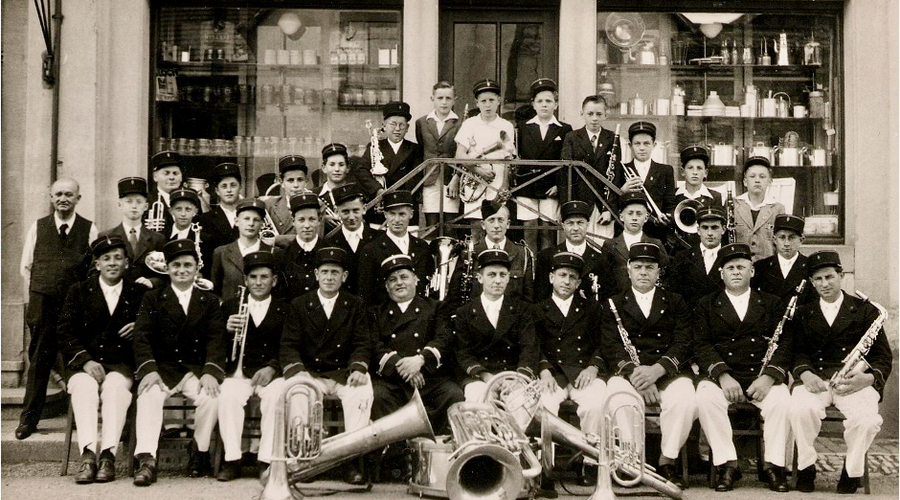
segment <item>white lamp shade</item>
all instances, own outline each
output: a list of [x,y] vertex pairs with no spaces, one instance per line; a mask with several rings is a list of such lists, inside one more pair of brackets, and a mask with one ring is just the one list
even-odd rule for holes
[[302,22],[299,16],[296,13],[288,12],[281,15],[277,23],[278,26],[286,36],[293,36],[302,28]]
[[715,23],[705,23],[700,25],[700,30],[707,38],[712,39],[719,35],[723,29],[723,25],[717,22]]

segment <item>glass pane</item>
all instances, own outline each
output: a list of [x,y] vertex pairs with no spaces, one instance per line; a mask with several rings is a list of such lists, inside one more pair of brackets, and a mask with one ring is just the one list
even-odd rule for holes
[[[640,120],[652,121],[659,129],[654,160],[675,166],[676,178],[681,178],[679,152],[688,145],[703,145],[711,149],[712,159],[708,182],[713,187],[726,181],[735,181],[737,194],[743,193],[741,164],[753,154],[770,156],[775,180],[770,190],[790,212],[807,218],[806,233],[813,238],[839,238],[842,233],[840,182],[843,165],[839,147],[843,139],[842,126],[831,117],[840,117],[841,98],[837,16],[831,15],[798,15],[599,12],[597,46],[598,92],[605,96],[610,106],[608,129],[620,124],[624,132],[631,123]],[[631,159],[626,147],[622,157]]]
[[501,71],[505,102],[504,111],[513,110],[519,106],[530,102],[530,84],[543,75],[542,59],[543,51],[543,26],[537,23],[519,24],[502,24],[501,29]]
[[490,23],[457,23],[454,27],[453,55],[454,59],[453,68],[453,81],[457,89],[461,89],[458,93],[463,103],[470,103],[470,109],[474,107],[474,101],[471,97],[471,90],[477,81],[487,78],[497,79],[497,25]]

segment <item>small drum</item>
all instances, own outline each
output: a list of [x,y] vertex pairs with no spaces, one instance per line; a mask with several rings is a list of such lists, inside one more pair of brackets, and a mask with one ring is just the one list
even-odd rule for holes
[[446,482],[449,470],[449,459],[453,451],[452,436],[437,436],[436,442],[426,438],[416,438],[411,441],[416,454],[412,478],[409,485],[408,493],[434,497],[448,498],[446,490]]

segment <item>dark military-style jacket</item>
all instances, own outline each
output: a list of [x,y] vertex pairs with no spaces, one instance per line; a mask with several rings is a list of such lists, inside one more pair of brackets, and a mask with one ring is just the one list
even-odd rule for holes
[[[694,341],[695,358],[702,374],[717,383],[723,373],[730,373],[741,385],[744,390],[758,377],[769,342],[783,314],[778,297],[751,290],[748,309],[742,322],[738,316],[725,291],[709,295],[700,299],[694,311],[692,326]],[[786,382],[792,359],[792,346],[791,329],[788,325],[781,334],[777,349],[764,373],[774,378],[776,384]]]
[[[361,297],[366,301],[367,305],[378,305],[386,303],[389,299],[385,286],[385,280],[380,271],[381,264],[385,259],[402,252],[386,233],[381,234],[363,247],[359,257],[358,278],[358,289]],[[412,260],[415,273],[418,278],[417,291],[417,296],[424,297],[431,277],[435,268],[434,260],[430,254],[429,244],[425,241],[409,234],[409,256]]]
[[[623,326],[628,333],[630,341],[636,350],[641,365],[648,366],[658,363],[665,368],[667,374],[657,381],[660,390],[682,372],[691,356],[691,319],[690,312],[681,296],[656,287],[649,316],[645,318],[632,289],[608,299],[614,302]],[[613,313],[608,301],[603,303],[603,315],[600,323],[603,354],[614,373],[628,378],[636,367],[627,353]]]
[[[579,290],[583,297],[595,301],[598,295],[601,301],[616,293],[616,284],[612,271],[608,266],[608,261],[602,250],[588,244],[582,256],[584,263]],[[564,242],[554,247],[542,250],[537,257],[534,291],[535,301],[541,301],[550,297],[552,293],[552,288],[548,277],[551,271],[552,256],[560,252],[569,252]],[[593,290],[596,284],[597,290]]]
[[709,273],[706,272],[705,263],[702,252],[699,246],[696,245],[690,249],[679,252],[675,255],[674,262],[669,272],[666,280],[668,289],[680,294],[688,306],[692,310],[701,297],[724,290],[724,286],[718,267],[714,264]]
[[117,236],[126,242],[126,253],[131,263],[126,273],[126,278],[133,281],[140,277],[145,277],[154,281],[154,288],[168,282],[167,278],[150,269],[146,264],[145,259],[151,252],[161,251],[166,242],[166,238],[162,234],[145,228],[141,228],[137,244],[136,252],[128,242],[128,236],[122,223],[112,228],[99,234],[97,238]]
[[[573,130],[570,125],[562,122],[558,125],[554,123],[549,124],[546,136],[542,138],[539,124],[520,121],[517,125],[518,132],[517,145],[520,159],[545,160],[560,160],[565,137]],[[558,174],[550,174],[516,191],[513,195],[539,199],[547,198],[546,192],[558,183]],[[530,167],[524,165],[517,167],[515,176],[511,179],[511,187],[522,186],[548,169],[547,167]]]
[[405,383],[396,371],[396,364],[401,358],[421,354],[426,360],[421,372],[427,377],[452,376],[453,358],[451,344],[452,334],[448,323],[449,315],[444,304],[431,299],[415,296],[403,313],[397,303],[391,300],[379,306],[369,307],[369,318],[374,345],[372,365],[374,373],[390,381],[400,384]]
[[339,292],[330,318],[327,318],[317,291],[313,291],[296,298],[291,302],[284,322],[279,359],[286,379],[305,370],[315,376],[325,377],[345,385],[350,371],[367,372],[371,355],[371,345],[364,304],[360,298],[343,291]]
[[477,378],[484,370],[493,374],[509,370],[516,370],[534,379],[539,359],[539,349],[529,304],[511,297],[504,296],[496,328],[492,326],[484,309],[479,295],[473,300],[457,309],[453,321],[454,334],[457,341],[457,356],[460,368],[470,377]]
[[358,269],[360,256],[364,247],[384,232],[373,229],[367,224],[363,224],[363,235],[355,252],[351,247],[341,229],[333,235],[325,239],[323,246],[328,247],[332,246],[344,249],[350,258],[350,262],[348,268],[348,278],[342,286],[342,290],[355,295],[359,295],[358,287],[359,277],[359,273]]
[[[514,242],[510,238],[506,238],[503,248],[509,256],[511,263],[509,274],[509,281],[505,293],[505,297],[511,297],[531,303],[534,295],[535,269],[535,260],[524,244]],[[462,297],[460,288],[466,270],[465,259],[460,257],[456,263],[451,280],[447,299],[453,310],[463,305],[474,297],[479,297],[482,291],[482,287],[476,277],[472,276],[472,289],[469,297]],[[484,238],[474,244],[474,258],[477,262],[477,255],[489,248]],[[477,264],[475,264],[475,271],[477,274]]]
[[131,338],[125,338],[119,335],[119,331],[127,324],[135,321],[146,287],[127,280],[122,280],[122,289],[114,313],[110,315],[104,295],[99,283],[100,275],[95,275],[85,281],[72,285],[69,290],[61,312],[57,326],[60,350],[65,366],[67,379],[82,369],[87,360],[100,363],[106,371],[116,371],[131,380],[134,372],[134,355]]
[[[621,233],[620,234],[614,238],[610,239],[604,241],[601,249],[607,260],[606,266],[609,272],[613,275],[616,286],[616,293],[621,293],[631,288],[631,282],[627,272],[628,254],[629,250]],[[669,264],[669,258],[664,246],[660,240],[650,236],[645,232],[643,232],[640,241],[646,243],[654,243],[661,249],[661,258],[659,264],[661,276],[664,278]]]
[[[751,286],[759,291],[778,296],[786,307],[791,298],[796,292],[796,287],[808,276],[807,267],[807,257],[798,253],[797,259],[794,263],[786,278],[783,276],[777,254],[754,262],[755,273],[751,281]],[[809,303],[818,297],[811,284],[807,282],[797,304]]]
[[174,388],[189,371],[199,378],[205,374],[213,375],[220,382],[224,380],[225,354],[222,340],[225,323],[219,304],[219,299],[214,293],[192,288],[187,316],[171,286],[145,292],[137,318],[133,342],[136,368],[136,379],[140,380],[150,372],[157,371],[168,388]]
[[[266,367],[272,367],[278,377],[281,373],[279,358],[280,341],[283,329],[284,321],[288,308],[287,303],[281,299],[273,297],[270,303],[265,317],[259,326],[249,318],[245,337],[242,370],[244,377],[251,378],[259,370]],[[235,374],[237,367],[237,360],[240,356],[240,343],[237,346],[235,354],[232,358],[232,350],[235,346],[234,341],[236,334],[226,329],[224,331],[223,344],[227,355],[226,374],[231,377]],[[223,314],[225,321],[232,315],[238,314],[240,307],[239,298],[235,297],[226,301],[222,305]]]
[[214,252],[216,248],[232,242],[238,239],[239,233],[236,225],[232,226],[227,217],[223,209],[217,205],[209,211],[198,216],[198,221],[201,226],[201,251],[203,256],[203,260],[210,264],[201,269],[205,278],[210,279]]
[[[852,295],[844,293],[844,300],[832,325],[828,325],[817,300],[798,308],[792,321],[795,333],[793,338],[794,356],[793,373],[796,384],[804,371],[812,371],[827,382],[842,366],[844,358],[850,353],[879,315],[875,307]],[[892,370],[892,353],[883,326],[865,358],[875,379],[873,386],[883,396],[884,385]]]
[[286,298],[290,300],[311,291],[317,290],[318,286],[315,274],[316,264],[316,254],[317,250],[324,247],[323,239],[318,237],[312,251],[305,251],[297,242],[296,238],[292,238],[287,246],[283,250],[283,274],[285,281],[280,288]]
[[539,371],[546,369],[550,371],[559,386],[564,388],[575,381],[581,371],[591,365],[598,368],[598,377],[603,378],[608,374],[608,367],[602,355],[599,332],[600,307],[597,302],[582,298],[576,293],[572,298],[568,313],[565,317],[551,297],[532,306],[535,330],[540,347]]

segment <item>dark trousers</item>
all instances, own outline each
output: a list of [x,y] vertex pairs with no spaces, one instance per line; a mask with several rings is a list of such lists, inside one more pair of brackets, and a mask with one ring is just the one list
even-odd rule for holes
[[[426,383],[419,391],[432,427],[436,434],[450,434],[447,418],[447,409],[454,403],[464,401],[464,394],[459,385],[447,378],[426,378]],[[373,420],[383,417],[399,409],[410,400],[414,391],[411,385],[406,383],[398,384],[376,376],[373,381],[374,400],[371,415]]]
[[58,348],[56,327],[63,303],[63,299],[38,293],[31,292],[26,316],[26,320],[31,332],[31,339],[28,352],[30,363],[27,374],[26,391],[20,416],[20,423],[36,427],[41,417],[46,398],[46,393],[51,371],[57,363],[58,353]]

